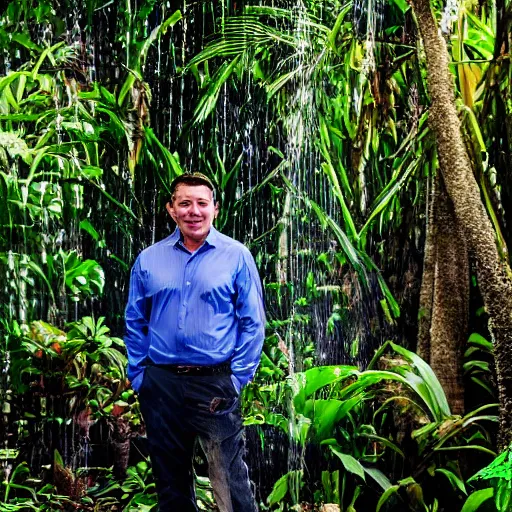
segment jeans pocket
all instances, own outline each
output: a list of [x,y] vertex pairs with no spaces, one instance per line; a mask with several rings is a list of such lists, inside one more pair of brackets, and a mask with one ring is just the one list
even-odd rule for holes
[[215,396],[210,400],[209,411],[212,414],[230,414],[238,406],[239,398],[239,393],[234,384],[231,378],[231,374],[222,377],[222,387],[227,396]]
[[187,384],[184,397],[187,407],[202,412],[215,415],[221,415],[230,413],[237,407],[239,398],[233,384],[230,379],[230,376],[219,376],[214,378],[203,378],[191,379]]
[[213,397],[210,402],[209,409],[210,414],[219,414],[217,415],[227,414],[231,413],[237,407],[238,403],[238,397],[225,398],[221,397]]

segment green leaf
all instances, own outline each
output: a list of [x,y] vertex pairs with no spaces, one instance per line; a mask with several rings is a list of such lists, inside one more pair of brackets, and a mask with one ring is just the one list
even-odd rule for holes
[[490,342],[478,333],[473,333],[469,336],[468,341],[468,343],[479,347],[490,352],[491,354],[493,351],[493,346],[492,342]]
[[178,9],[160,25],[154,28],[148,38],[144,42],[137,60],[138,60],[139,65],[144,65],[150,46],[154,43],[157,38],[166,33],[168,28],[174,26],[182,17],[181,13]]
[[417,169],[421,160],[419,159],[414,159],[398,179],[395,175],[375,200],[370,214],[364,225],[357,236],[363,240],[367,231],[370,227],[376,216],[384,210],[390,203],[392,199],[393,199],[412,173]]
[[467,495],[467,493],[464,482],[456,475],[451,471],[441,468],[435,470],[435,473],[438,473],[443,475],[446,476],[454,489],[458,489],[462,492]]
[[20,44],[26,48],[30,50],[35,50],[33,51],[40,52],[41,48],[35,43],[31,40],[28,34],[23,32],[18,32],[20,33],[15,33],[11,35],[11,40],[16,42]]
[[363,466],[363,468],[366,473],[385,491],[391,488],[392,486],[391,482],[383,472],[375,468]]
[[330,450],[337,456],[339,457],[345,469],[349,472],[361,477],[364,482],[365,480],[365,473],[364,468],[359,461],[350,455],[341,452],[334,447],[329,445]]
[[171,193],[169,188],[170,184],[175,177],[180,176],[184,172],[179,162],[177,154],[173,154],[163,145],[150,127],[145,127],[145,132],[148,142],[159,151],[163,166],[167,173],[165,176],[161,176],[157,167],[157,172],[163,187],[167,194]]
[[455,446],[435,448],[434,450],[437,452],[444,451],[456,451],[463,450],[461,451],[469,450],[473,450],[480,451],[489,455],[496,458],[496,453],[489,449],[479,445],[465,445],[463,446]]
[[135,71],[129,68],[128,74],[119,93],[117,102],[120,107],[122,106],[126,97],[134,85],[136,80],[142,81],[142,77]]
[[407,12],[410,8],[410,7],[409,3],[405,0],[392,0],[395,4],[402,12],[403,13]]
[[81,167],[81,171],[88,179],[101,178],[103,175],[103,169],[97,166],[87,165],[85,165]]
[[435,419],[439,421],[451,415],[450,409],[443,389],[431,367],[416,354],[390,341],[390,345],[394,351],[403,356],[408,362],[414,366],[425,384],[424,388],[426,392],[425,400],[430,409],[437,414]]
[[378,442],[394,451],[401,456],[405,458],[405,456],[402,450],[394,443],[388,439],[385,438],[377,435],[364,433],[362,433],[358,436],[367,438]]
[[392,485],[394,486],[389,487],[382,495],[377,503],[376,512],[380,512],[380,511],[382,507],[388,500],[391,496],[392,495],[397,493],[401,486],[397,485]]
[[[343,416],[342,407],[348,404],[350,401],[343,402],[335,399],[321,400],[310,399],[305,402],[303,410],[295,411],[301,413],[306,417],[312,420],[315,432],[315,437],[317,442],[324,439],[332,436],[335,423]],[[355,404],[349,403],[352,407]]]
[[62,468],[64,468],[64,463],[62,457],[59,452],[59,451],[55,449],[54,452],[54,463],[58,466]]
[[486,373],[490,372],[489,363],[485,361],[477,360],[472,360],[465,363],[464,363],[463,367],[464,371],[468,372],[469,371],[479,370]]
[[231,75],[239,61],[239,57],[235,57],[231,62],[224,62],[215,74],[210,83],[206,92],[202,96],[194,112],[193,124],[199,124],[205,121],[206,119],[215,108],[222,87],[226,81]]
[[91,235],[92,238],[97,241],[100,239],[100,235],[92,225],[88,219],[85,219],[80,222],[79,227]]
[[345,223],[345,226],[349,234],[350,239],[355,242],[359,242],[359,236],[356,229],[352,216],[344,198],[342,190],[337,176],[329,157],[329,160],[321,165],[322,168],[328,177],[333,188],[333,192],[339,201]]
[[304,393],[307,398],[321,388],[327,385],[349,377],[357,373],[357,367],[353,366],[320,366],[309,369],[305,373],[304,371],[305,381]]
[[482,469],[469,479],[468,482],[478,480],[503,479],[508,481],[512,481],[512,455],[511,448],[510,446],[498,456],[487,466]]
[[46,285],[51,298],[54,303],[55,299],[51,284],[43,270],[32,260],[29,260],[28,264],[27,262],[27,267],[29,268],[35,273],[43,280]]
[[45,49],[41,54],[38,60],[34,66],[32,70],[32,77],[34,81],[38,76],[39,69],[46,58],[50,61],[51,65],[55,66],[56,63],[52,53],[59,48],[65,45],[66,43],[64,40],[54,45]]
[[473,512],[477,510],[484,502],[492,498],[494,494],[494,490],[491,486],[491,488],[482,489],[475,492],[470,495],[464,504],[460,512]]
[[271,494],[267,497],[267,502],[270,506],[279,502],[285,497],[288,492],[288,482],[289,472],[277,480],[273,487]]

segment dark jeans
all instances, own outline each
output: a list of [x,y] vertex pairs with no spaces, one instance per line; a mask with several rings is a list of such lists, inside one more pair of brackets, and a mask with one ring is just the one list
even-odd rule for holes
[[243,430],[238,397],[229,375],[199,376],[176,375],[161,367],[147,366],[139,394],[141,411],[146,425],[149,451],[159,499],[159,512],[197,512],[194,484],[194,474],[192,465],[195,440],[199,440],[208,460],[209,476],[218,507],[221,512],[255,512],[257,509],[253,495],[246,465],[242,458],[244,451]]

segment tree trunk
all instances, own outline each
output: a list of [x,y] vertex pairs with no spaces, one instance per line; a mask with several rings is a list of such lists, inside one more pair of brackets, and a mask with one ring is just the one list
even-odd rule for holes
[[437,176],[432,179],[432,190],[430,196],[426,199],[429,201],[428,208],[428,213],[426,223],[426,234],[422,275],[422,279],[420,293],[420,301],[418,319],[418,327],[417,350],[418,355],[430,364],[430,356],[431,336],[430,331],[432,319],[432,314],[434,290],[435,262],[435,242],[436,238],[435,233],[436,224],[434,220],[434,206],[438,181]]
[[466,243],[454,212],[453,204],[448,196],[441,175],[436,176],[426,243],[424,273],[420,306],[422,313],[420,324],[418,350],[419,355],[429,363],[444,389],[452,414],[464,414],[464,393],[462,359],[463,349],[467,336],[467,325],[469,302],[469,267]]
[[427,59],[427,76],[431,105],[429,116],[429,123],[436,137],[440,164],[447,191],[453,203],[456,216],[467,240],[470,256],[474,259],[478,283],[486,310],[490,317],[490,327],[493,336],[500,406],[500,446],[504,447],[512,441],[512,285],[510,270],[507,264],[501,261],[495,242],[495,234],[484,208],[462,136],[460,122],[456,112],[453,82],[448,66],[448,53],[444,39],[440,35],[428,0],[412,0]]
[[462,359],[463,348],[467,338],[469,302],[469,263],[466,243],[455,214],[452,202],[446,192],[442,178],[440,178],[439,189],[436,195],[435,212],[436,236],[436,244],[433,304],[431,329],[430,364],[444,388],[453,414],[464,414],[464,393]]

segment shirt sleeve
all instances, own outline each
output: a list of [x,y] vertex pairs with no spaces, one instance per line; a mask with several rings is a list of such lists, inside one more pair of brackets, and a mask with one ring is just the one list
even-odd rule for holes
[[126,330],[124,339],[128,354],[128,377],[131,382],[132,388],[137,392],[142,382],[144,368],[143,364],[148,352],[148,332],[150,309],[150,304],[146,296],[142,272],[140,264],[140,258],[138,258],[132,268],[130,282],[129,295],[125,313],[125,320]]
[[238,332],[236,345],[231,364],[233,375],[241,386],[247,384],[253,377],[259,363],[265,335],[265,317],[261,281],[252,255],[245,249],[242,254],[238,272],[235,282],[237,291],[236,308],[238,323]]

